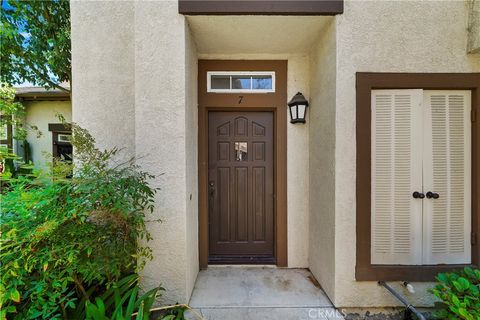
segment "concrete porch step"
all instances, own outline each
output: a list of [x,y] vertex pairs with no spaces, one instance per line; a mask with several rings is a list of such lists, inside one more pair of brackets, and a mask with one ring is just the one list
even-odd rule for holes
[[195,312],[191,312],[188,319],[201,319],[193,314],[195,313],[207,320],[256,320],[260,319],[303,320],[315,319],[320,320],[338,320],[343,319],[342,315],[335,309],[328,298],[309,271],[305,269],[286,269],[270,267],[210,267],[206,270],[202,270],[199,274],[189,303]]
[[306,308],[295,308],[289,307],[283,308],[277,307],[271,308],[273,307],[234,307],[232,308],[212,308],[198,309],[193,312],[189,312],[186,316],[186,320],[342,320],[344,319],[340,312],[335,309],[330,307]]

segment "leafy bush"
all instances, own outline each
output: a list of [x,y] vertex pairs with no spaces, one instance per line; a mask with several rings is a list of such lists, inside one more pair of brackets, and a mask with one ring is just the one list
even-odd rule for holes
[[440,307],[435,316],[440,319],[458,319],[475,320],[480,319],[480,269],[465,268],[461,271],[452,273],[442,273],[438,274],[437,279],[439,282],[431,291],[435,296],[441,300]]
[[[0,318],[27,319],[73,319],[69,314],[79,306],[111,287],[125,275],[135,273],[142,268],[146,260],[151,258],[151,250],[142,244],[151,239],[145,225],[145,214],[152,211],[156,189],[149,186],[149,181],[153,176],[140,170],[133,160],[117,163],[118,149],[101,151],[95,147],[94,140],[86,130],[72,125],[75,163],[54,163],[49,172],[38,174],[34,179],[20,176],[9,181],[7,190],[3,190],[0,196],[1,208],[0,265]],[[69,179],[72,169],[75,174]]]
[[[158,292],[161,288],[155,288],[139,296],[138,278],[136,275],[130,275],[120,280],[107,290],[99,297],[96,297],[94,303],[86,302],[86,320],[116,320],[131,319],[136,311],[136,319],[149,319],[150,314],[150,310],[154,302]],[[84,318],[83,313],[76,318]]]
[[86,307],[86,315],[82,314],[75,317],[76,319],[99,320],[128,320],[132,319],[141,320],[151,320],[155,319],[162,320],[183,320],[186,306],[182,305],[171,306],[160,308],[163,312],[160,314],[155,314],[151,312],[151,308],[159,291],[164,289],[159,287],[153,289],[141,295],[138,294],[139,290],[138,285],[138,277],[135,275],[130,275],[120,280],[107,290],[100,296],[95,298],[93,303],[87,302]]

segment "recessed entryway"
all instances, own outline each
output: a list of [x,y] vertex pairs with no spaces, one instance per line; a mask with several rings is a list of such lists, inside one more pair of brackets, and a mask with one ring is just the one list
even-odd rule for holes
[[274,264],[278,266],[287,266],[286,157],[286,130],[287,118],[286,102],[287,62],[275,60],[200,60],[198,73],[199,111],[199,244],[200,267],[204,268],[211,264]]

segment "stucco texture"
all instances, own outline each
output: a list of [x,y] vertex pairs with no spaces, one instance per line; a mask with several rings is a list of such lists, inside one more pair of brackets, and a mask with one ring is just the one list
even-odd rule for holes
[[470,53],[480,53],[480,0],[467,0],[467,4],[469,7],[469,11],[468,34],[468,41],[467,48]]
[[26,109],[26,122],[28,126],[36,126],[40,132],[39,136],[36,130],[28,130],[27,141],[29,142],[32,161],[37,168],[46,169],[46,164],[50,161],[50,157],[53,151],[53,146],[52,133],[48,129],[48,125],[51,123],[61,123],[57,116],[58,115],[62,115],[67,122],[71,121],[72,115],[72,110],[70,101],[26,101],[22,103]]
[[335,291],[335,122],[336,66],[335,22],[333,18],[315,42],[310,54],[310,88],[311,96],[310,100],[309,139],[309,181],[310,185],[309,194],[309,267],[312,272],[330,297],[334,297]]
[[96,139],[98,146],[103,148],[115,146],[123,149],[122,155],[125,160],[135,155],[135,136],[134,107],[135,103],[134,80],[134,7],[133,2],[126,1],[122,2],[94,1],[71,1],[72,72],[72,104],[73,120],[89,130]]
[[[154,238],[149,244],[153,250],[154,259],[146,267],[143,273],[144,284],[147,288],[161,283],[167,292],[163,299],[163,303],[188,302],[198,270],[198,244],[196,178],[197,174],[196,161],[196,126],[193,122],[196,112],[196,78],[196,57],[194,44],[188,35],[189,31],[184,17],[177,14],[177,4],[174,0],[161,2],[135,2],[135,105],[136,153],[143,168],[158,175],[157,182],[161,189],[157,195],[154,217],[161,219],[162,223],[150,223],[149,228]],[[150,32],[153,30],[161,30],[161,32]]]
[[[466,54],[468,8],[464,1],[345,1],[345,13],[336,17],[337,65],[336,92],[335,197],[335,293],[330,297],[337,307],[346,307],[395,306],[399,303],[374,282],[355,282],[355,214],[356,210],[355,191],[356,150],[355,119],[355,72],[480,72],[480,55]],[[417,306],[431,306],[432,296],[425,291],[431,285],[427,283],[415,283],[416,294],[411,294],[396,284],[400,292]]]
[[142,286],[146,289],[160,284],[167,290],[160,303],[187,303],[198,271],[197,199],[196,128],[196,61],[195,44],[188,36],[188,27],[183,16],[178,15],[177,1],[99,2],[71,1],[72,23],[73,97],[73,120],[89,128],[101,147],[117,146],[124,149],[123,157],[135,156],[142,169],[155,175],[152,186],[161,188],[156,197],[156,206],[153,215],[149,216],[148,228],[153,238],[148,244],[153,250],[154,259],[148,263],[142,274]]

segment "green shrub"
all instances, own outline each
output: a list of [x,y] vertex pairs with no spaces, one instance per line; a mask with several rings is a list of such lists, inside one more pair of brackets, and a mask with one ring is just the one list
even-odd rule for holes
[[[120,163],[115,161],[119,156],[119,149],[100,151],[94,146],[94,140],[87,131],[77,126],[72,126],[75,155],[75,165],[67,163],[54,163],[48,173],[40,173],[34,178],[20,177],[8,180],[8,190],[2,190],[0,214],[1,221],[0,252],[0,318],[27,319],[73,319],[67,315],[84,302],[93,300],[125,275],[135,273],[142,268],[146,260],[151,258],[151,250],[143,244],[151,238],[145,227],[145,213],[152,212],[156,189],[149,186],[149,181],[153,176],[140,170],[133,160]],[[75,174],[69,179],[72,169]]]
[[[138,277],[135,275],[130,275],[117,282],[100,296],[95,298],[94,303],[86,302],[86,320],[118,320],[131,319],[136,312],[136,319],[149,319],[150,315],[150,310],[154,302],[158,292],[161,288],[155,288],[139,296]],[[83,314],[77,319],[84,319]]]
[[438,304],[439,308],[435,315],[438,319],[457,319],[476,320],[480,319],[480,269],[464,268],[462,271],[450,273],[441,273],[436,277],[439,283],[430,291],[442,301]]
[[138,276],[134,274],[125,277],[115,283],[101,295],[95,298],[94,302],[86,302],[86,308],[79,308],[70,316],[75,319],[98,320],[128,320],[132,319],[139,320],[151,320],[155,319],[162,320],[183,320],[186,306],[182,305],[163,307],[161,314],[155,314],[151,312],[151,309],[156,297],[163,288],[158,287],[139,295]]

